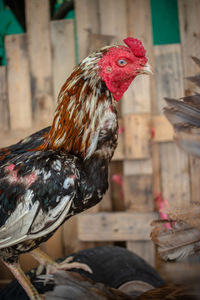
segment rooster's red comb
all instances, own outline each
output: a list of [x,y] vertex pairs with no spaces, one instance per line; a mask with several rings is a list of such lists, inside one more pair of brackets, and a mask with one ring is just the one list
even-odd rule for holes
[[143,46],[141,41],[135,38],[129,37],[123,40],[126,45],[131,49],[135,56],[140,57],[144,57],[146,52],[146,51]]

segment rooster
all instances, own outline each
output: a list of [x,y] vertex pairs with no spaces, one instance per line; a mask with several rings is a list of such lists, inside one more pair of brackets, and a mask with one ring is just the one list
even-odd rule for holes
[[52,126],[44,129],[28,137],[16,144],[0,150],[0,254],[3,261],[22,285],[31,299],[41,299],[38,293],[23,272],[18,262],[18,256],[23,253],[30,252],[38,261],[46,266],[49,272],[54,272],[59,269],[67,269],[75,267],[81,267],[91,271],[87,266],[67,261],[60,265],[52,261],[47,255],[37,248],[39,244],[49,239],[62,223],[72,216],[85,210],[98,203],[102,198],[108,187],[108,166],[117,145],[118,127],[115,103],[119,101],[135,77],[140,74],[150,74],[151,70],[147,62],[146,52],[140,40],[128,37],[124,41],[126,46],[121,45],[104,47],[86,58],[76,67],[61,89],[58,98],[58,102]]

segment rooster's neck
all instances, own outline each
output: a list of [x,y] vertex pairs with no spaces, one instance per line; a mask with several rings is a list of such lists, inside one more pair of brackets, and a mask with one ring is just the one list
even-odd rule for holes
[[[117,129],[117,119],[112,96],[105,84],[96,73],[93,68],[91,72],[85,69],[83,72],[80,65],[72,74],[62,87],[58,99],[58,104],[52,126],[46,140],[44,148],[49,149],[66,151],[84,158],[89,158],[97,150],[99,143],[107,133],[106,130],[110,130],[114,133]],[[112,155],[114,150],[108,155]]]

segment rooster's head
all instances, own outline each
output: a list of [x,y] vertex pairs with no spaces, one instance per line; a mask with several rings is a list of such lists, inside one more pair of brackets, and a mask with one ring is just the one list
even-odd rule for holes
[[127,89],[135,77],[140,74],[150,74],[151,70],[149,64],[147,63],[146,52],[140,40],[134,38],[128,37],[124,41],[128,47],[124,46],[114,46],[107,49],[103,54],[98,64],[100,67],[100,75],[116,101],[119,101],[124,93]]
[[115,101],[119,101],[135,77],[140,74],[146,74],[151,73],[150,67],[147,63],[146,52],[141,42],[134,38],[129,37],[124,40],[126,46],[118,45],[105,47],[95,52],[84,59],[74,70],[61,89],[58,99],[58,104],[51,129],[44,143],[39,150],[48,148],[57,150],[61,149],[80,156],[84,158],[90,157],[98,148],[102,142],[107,139],[107,135],[113,135],[117,128]]

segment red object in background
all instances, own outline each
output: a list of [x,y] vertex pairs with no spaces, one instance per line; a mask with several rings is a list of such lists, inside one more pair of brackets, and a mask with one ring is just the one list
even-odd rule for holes
[[123,182],[123,178],[121,174],[114,174],[112,177],[112,181],[117,183],[120,187],[120,195],[123,200],[124,198],[124,193]]
[[[169,205],[168,201],[164,198],[163,198],[161,194],[159,194],[155,196],[155,199],[156,207],[159,213],[160,218],[163,220],[167,220],[168,218],[168,216],[166,212],[165,212],[167,208],[168,210],[170,206]],[[166,223],[163,225],[167,228],[165,229],[171,229],[171,227],[170,223]]]

